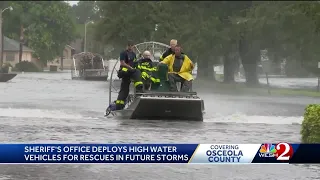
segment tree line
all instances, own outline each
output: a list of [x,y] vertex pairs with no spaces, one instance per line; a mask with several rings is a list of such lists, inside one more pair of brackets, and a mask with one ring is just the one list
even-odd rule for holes
[[[267,50],[269,59],[275,63],[285,60],[293,72],[303,74],[311,72],[318,73],[317,64],[319,60],[319,51],[320,3],[316,1],[282,1],[262,2],[256,1],[181,1],[177,2],[171,1],[136,2],[126,1],[104,1],[95,3],[97,18],[94,29],[95,40],[105,45],[112,45],[116,54],[123,48],[127,39],[131,39],[137,42],[143,42],[152,40],[167,43],[173,38],[178,39],[184,50],[193,60],[198,62],[199,76],[206,77],[212,77],[213,65],[222,61],[224,65],[224,82],[234,82],[234,73],[240,59],[245,71],[246,81],[249,85],[258,85],[257,66],[260,60],[260,50]],[[158,26],[155,32],[155,25]]]
[[10,38],[17,40],[35,50],[35,56],[44,61],[50,60],[60,55],[64,46],[77,38],[84,38],[84,24],[91,21],[95,23],[87,25],[87,50],[104,55],[108,58],[118,58],[119,52],[125,48],[126,41],[130,39],[136,42],[153,41],[168,43],[170,39],[178,39],[184,50],[192,59],[198,63],[198,76],[205,78],[212,78],[214,64],[224,63],[224,82],[234,82],[234,73],[241,62],[245,71],[246,81],[249,85],[258,85],[258,72],[257,67],[260,62],[260,50],[267,50],[269,59],[276,65],[285,60],[293,75],[306,75],[310,73],[316,74],[320,72],[317,66],[320,55],[319,43],[320,15],[320,3],[316,1],[270,1],[161,1],[154,1],[150,2],[136,1],[81,1],[76,5],[72,6],[62,1],[48,1],[44,2],[38,1],[29,2],[25,1],[2,1],[0,5],[1,10],[11,5],[14,10],[3,12],[3,33]]
[[76,33],[75,23],[70,14],[71,8],[66,2],[60,1],[0,1],[0,11],[6,8],[12,6],[12,11],[7,10],[2,13],[3,21],[2,27],[3,31],[3,35],[20,42],[19,62],[23,61],[22,57],[23,45],[27,46],[34,50],[33,56],[41,60],[45,65],[47,61],[50,61],[62,55],[65,46],[76,38]]

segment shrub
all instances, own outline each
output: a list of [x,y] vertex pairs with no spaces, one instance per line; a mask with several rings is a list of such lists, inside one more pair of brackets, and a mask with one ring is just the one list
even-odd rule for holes
[[320,104],[311,104],[313,105],[308,105],[305,110],[304,119],[302,123],[301,133],[302,137],[302,142],[305,143],[320,143]]
[[15,71],[26,72],[37,72],[41,71],[34,63],[26,61],[22,61],[16,64],[14,69]]
[[2,73],[8,73],[9,69],[9,67],[11,67],[13,66],[9,63],[4,63],[2,66],[2,68],[0,68]]

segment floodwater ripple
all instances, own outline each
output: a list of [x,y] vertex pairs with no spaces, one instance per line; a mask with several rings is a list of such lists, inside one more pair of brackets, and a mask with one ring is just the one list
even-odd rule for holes
[[[300,142],[300,126],[305,106],[310,103],[320,103],[319,99],[295,97],[294,98],[282,97],[277,98],[257,96],[231,96],[208,93],[208,89],[198,89],[201,97],[205,100],[206,112],[204,122],[141,121],[137,120],[119,120],[115,118],[104,118],[103,113],[108,103],[108,83],[102,82],[72,81],[69,73],[25,73],[19,75],[10,82],[0,84],[1,91],[0,114],[0,142],[46,143],[52,142],[73,143],[199,143],[257,143],[285,141],[290,142]],[[180,179],[187,180],[210,179],[263,179],[267,178],[286,179],[319,179],[319,166],[313,165],[257,165],[194,165],[190,164],[180,165],[110,165],[0,165],[0,180],[12,179],[17,180],[37,180],[56,179],[62,180],[113,179],[124,180],[129,178],[134,180],[147,179]]]

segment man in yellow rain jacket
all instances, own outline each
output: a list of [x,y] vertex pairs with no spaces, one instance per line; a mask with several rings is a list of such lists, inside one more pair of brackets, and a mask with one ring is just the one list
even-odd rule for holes
[[194,67],[193,63],[187,55],[181,53],[181,48],[178,44],[175,48],[175,54],[170,55],[168,56],[162,61],[160,63],[168,65],[168,70],[169,70],[168,74],[168,78],[170,85],[170,91],[178,91],[177,89],[176,82],[181,82],[182,86],[181,91],[186,92],[190,91],[192,84],[193,77],[192,75],[192,71]]
[[172,39],[170,42],[170,48],[167,49],[160,57],[160,61],[161,61],[167,57],[168,56],[172,54],[174,54],[174,49],[177,44],[177,40],[176,39]]

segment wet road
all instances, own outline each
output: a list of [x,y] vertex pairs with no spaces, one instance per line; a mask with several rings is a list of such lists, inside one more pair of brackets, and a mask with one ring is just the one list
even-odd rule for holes
[[[152,121],[136,121],[109,119],[103,118],[103,113],[106,107],[108,99],[108,90],[105,82],[71,81],[69,73],[44,73],[38,74],[27,73],[19,75],[9,83],[0,83],[0,142],[36,142],[40,143],[59,142],[81,143],[86,142],[123,143],[248,143],[279,142],[277,141],[300,142],[300,126],[305,106],[310,103],[319,103],[320,99],[295,97],[296,98],[234,96],[211,94],[209,89],[198,89],[200,96],[205,99],[206,113],[204,122],[174,122]],[[17,180],[73,179],[77,180],[100,179],[138,180],[143,179],[181,179],[185,180],[214,179],[264,179],[268,178],[283,179],[320,179],[319,166],[267,165],[190,165],[27,165],[0,165],[0,180],[12,179]]]

